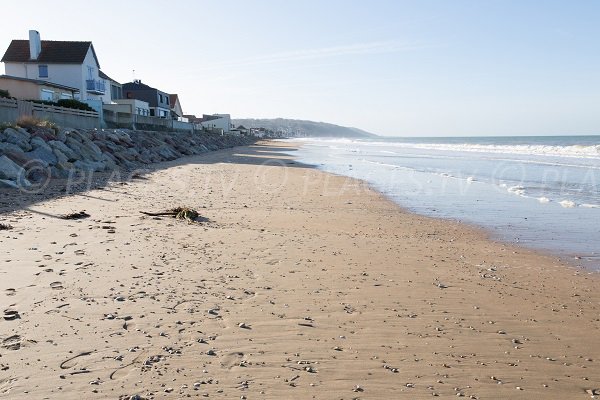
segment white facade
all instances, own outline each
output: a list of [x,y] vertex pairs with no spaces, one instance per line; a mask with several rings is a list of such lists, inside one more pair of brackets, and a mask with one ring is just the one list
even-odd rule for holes
[[[145,116],[150,116],[150,108],[148,103],[144,101],[135,99],[115,99],[114,102],[121,107],[117,108],[120,112],[125,112]],[[126,110],[128,111],[121,111]]]
[[230,131],[231,127],[231,118],[229,114],[215,114],[212,116],[219,117],[208,121],[204,121],[200,123],[201,126],[208,129],[221,129],[225,133]]
[[[90,46],[84,60],[83,64],[66,64],[38,63],[34,61],[23,63],[5,62],[5,70],[7,75],[31,79],[35,79],[72,87],[79,89],[78,100],[82,101],[91,100],[99,100],[105,103],[110,103],[110,87],[105,80],[99,78],[98,72],[99,68]],[[88,80],[94,82],[94,90],[88,90]],[[104,93],[100,93],[101,91],[102,86],[104,86]]]

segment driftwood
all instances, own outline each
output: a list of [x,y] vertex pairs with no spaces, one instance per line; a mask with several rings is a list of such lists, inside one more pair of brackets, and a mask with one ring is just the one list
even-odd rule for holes
[[140,211],[140,213],[150,216],[171,216],[177,219],[184,220],[191,222],[196,222],[196,220],[201,215],[195,210],[190,208],[184,207],[178,207],[173,209],[161,212],[150,212]]
[[82,219],[90,217],[90,215],[83,210],[83,211],[67,214],[60,217],[61,219],[70,220],[75,220]]
[[3,230],[9,230],[14,228],[11,225],[7,224],[0,223],[0,231]]

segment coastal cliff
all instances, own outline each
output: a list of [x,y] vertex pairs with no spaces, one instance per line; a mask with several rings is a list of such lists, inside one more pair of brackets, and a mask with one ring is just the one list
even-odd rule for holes
[[28,187],[34,183],[50,177],[57,178],[64,178],[77,171],[98,172],[120,169],[133,169],[150,164],[235,146],[251,144],[256,141],[256,137],[226,136],[202,133],[187,133],[136,131],[120,129],[110,130],[59,129],[43,127],[37,127],[26,129],[19,127],[9,127],[0,132],[0,187]]

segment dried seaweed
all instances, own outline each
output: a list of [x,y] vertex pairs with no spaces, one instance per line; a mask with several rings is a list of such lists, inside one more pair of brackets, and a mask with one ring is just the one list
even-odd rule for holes
[[177,207],[175,208],[161,212],[150,212],[140,211],[141,214],[152,216],[171,216],[177,219],[181,220],[185,220],[189,222],[197,222],[197,220],[200,216],[197,211],[191,208],[187,207]]
[[84,219],[89,217],[91,216],[87,213],[84,211],[77,212],[64,215],[60,217],[61,219],[70,220],[75,220]]

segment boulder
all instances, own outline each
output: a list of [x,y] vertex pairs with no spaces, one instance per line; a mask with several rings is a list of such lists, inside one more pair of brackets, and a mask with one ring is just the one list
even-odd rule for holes
[[58,150],[68,158],[70,162],[74,162],[82,157],[68,147],[64,142],[60,141],[49,141],[48,144],[53,150]]
[[107,153],[103,153],[102,156],[102,161],[104,162],[106,171],[107,170],[111,170],[119,168],[118,167],[117,162],[112,155],[111,155]]
[[69,159],[63,152],[56,148],[55,149],[54,147],[53,152],[57,159],[57,164],[62,163],[68,163],[69,161]]
[[52,149],[47,146],[42,147],[37,147],[32,151],[25,153],[28,157],[37,160],[39,160],[42,165],[47,166],[55,165],[58,160]]
[[3,153],[11,151],[14,152],[19,152],[23,153],[25,151],[18,146],[12,143],[10,143],[0,142],[0,153]]
[[16,182],[9,180],[0,179],[0,188],[6,188],[15,189],[19,189],[20,187]]
[[66,140],[68,133],[72,130],[68,129],[60,128],[56,136],[57,140],[64,143]]
[[27,132],[23,130],[17,130],[10,128],[6,128],[2,136],[2,139],[4,142],[11,143],[20,147],[24,151],[30,151],[32,148],[29,142],[31,135]]
[[0,158],[0,179],[8,180],[16,182],[17,185],[23,187],[28,187],[32,184],[25,178],[25,170],[19,166],[14,162],[3,154]]
[[18,165],[13,161],[4,155],[0,156],[0,179],[7,179],[16,181],[21,178],[25,176],[25,171]]
[[79,155],[79,159],[83,161],[100,161],[101,157],[101,151],[98,153],[85,144],[76,140],[72,137],[68,136],[66,141],[66,145],[74,152]]
[[76,169],[86,171],[91,171],[95,172],[99,171],[103,171],[107,168],[104,162],[94,161],[86,161],[78,160],[73,164]]
[[38,136],[36,136],[31,138],[30,143],[33,149],[36,149],[41,147],[51,151],[50,147],[44,139]]
[[57,178],[66,178],[70,175],[70,171],[74,168],[73,164],[67,162],[67,163],[58,162],[55,166],[51,167],[51,176]]
[[26,153],[22,152],[19,147],[17,151],[10,150],[4,151],[4,155],[8,157],[10,159],[16,164],[20,167],[24,167],[25,166],[33,161],[33,159],[29,157]]

